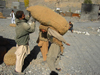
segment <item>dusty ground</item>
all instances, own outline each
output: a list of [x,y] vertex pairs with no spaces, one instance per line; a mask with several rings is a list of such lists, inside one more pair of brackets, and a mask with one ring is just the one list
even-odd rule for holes
[[[67,47],[69,46],[64,45],[65,49],[64,50],[64,56],[61,57],[60,65],[62,69],[62,71],[57,73],[59,73],[59,75],[100,75],[100,32],[97,32],[97,30],[100,26],[100,22],[99,20],[95,21],[89,21],[81,20],[77,18],[72,18],[66,17],[67,22],[68,21],[72,21],[74,25],[74,33],[72,33],[69,31],[64,35],[64,39],[65,38],[67,42],[71,44],[71,46]],[[41,52],[38,53],[39,49],[37,46],[36,40],[38,36],[38,28],[39,24],[37,21],[36,25],[37,23],[36,27],[35,32],[30,35],[31,38],[30,43],[31,55],[28,56],[28,58],[30,58],[29,62],[26,64],[30,64],[25,68],[24,73],[26,73],[26,75],[49,75],[50,71],[47,64],[44,65],[40,63],[42,62]],[[10,23],[10,19],[0,19],[0,36],[4,36],[2,37],[10,39],[14,41],[15,35],[15,27],[10,27],[9,25]],[[13,71],[15,66],[6,66],[5,63],[1,63],[3,64],[0,64],[0,75],[13,75]],[[88,33],[88,34],[86,33],[87,31]],[[37,56],[35,55],[38,54]]]

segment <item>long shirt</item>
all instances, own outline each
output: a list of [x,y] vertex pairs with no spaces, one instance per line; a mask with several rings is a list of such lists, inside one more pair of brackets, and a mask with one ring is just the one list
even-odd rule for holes
[[66,44],[67,43],[65,39],[64,39],[62,35],[61,35],[57,32],[54,30],[50,28],[48,28],[48,32],[49,36],[51,36],[56,38],[60,41],[61,41]]

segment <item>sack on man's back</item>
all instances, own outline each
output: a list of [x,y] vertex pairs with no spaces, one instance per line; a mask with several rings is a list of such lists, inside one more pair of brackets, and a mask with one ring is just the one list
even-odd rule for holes
[[60,15],[57,13],[48,8],[48,7],[36,5],[37,6],[32,6],[26,9],[27,11],[31,12],[32,17],[34,18],[42,24],[46,26],[50,26],[54,28],[62,35],[63,35],[68,31],[69,27],[69,25],[65,18]]

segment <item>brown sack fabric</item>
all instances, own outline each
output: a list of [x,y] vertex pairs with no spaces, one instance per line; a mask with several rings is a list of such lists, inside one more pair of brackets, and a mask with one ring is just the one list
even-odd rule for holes
[[43,29],[47,31],[48,27],[48,26],[41,25],[40,24],[39,29]]
[[13,47],[5,54],[4,59],[4,63],[7,65],[15,65],[16,59],[15,50],[16,52],[16,47]]
[[63,35],[68,31],[69,27],[69,25],[65,18],[53,11],[47,7],[36,5],[37,6],[32,6],[26,9],[26,10],[31,12],[32,17],[33,17],[37,20],[42,24],[48,26],[50,26],[54,28],[62,35]]
[[16,24],[11,24],[8,26],[15,27],[16,27]]
[[5,18],[1,12],[0,13],[0,18],[5,19],[6,17]]

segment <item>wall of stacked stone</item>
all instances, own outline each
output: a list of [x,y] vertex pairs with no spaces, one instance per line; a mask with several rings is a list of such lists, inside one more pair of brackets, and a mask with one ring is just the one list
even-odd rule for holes
[[[60,7],[69,7],[70,8],[76,7],[76,8],[81,8],[81,4],[84,2],[84,0],[58,0],[58,1],[60,1]],[[52,4],[54,7],[57,0],[29,0],[29,5],[44,4],[46,5],[48,4],[49,7],[49,4]],[[12,2],[15,2],[18,1],[18,0],[6,0],[6,7],[10,8],[12,4]],[[92,0],[92,2],[93,4],[100,4],[100,0]],[[19,0],[20,2],[24,2],[24,0]],[[46,3],[48,3],[46,4]]]
[[[30,6],[34,5],[39,4],[45,5],[51,8],[51,9],[55,9],[56,7],[60,7],[62,11],[67,11],[71,10],[73,12],[76,10],[81,10],[82,2],[83,4],[84,0],[57,0],[61,2],[58,3],[60,4],[55,3],[58,1],[56,0],[36,0],[38,1],[33,0],[29,0],[30,2],[29,1],[30,5],[29,3]],[[100,4],[100,0],[92,0],[92,3],[95,4]]]
[[0,6],[4,6],[5,7],[6,6],[6,2],[4,1],[2,1],[0,0]]
[[14,12],[18,11],[19,10],[23,10],[26,15],[27,13],[26,9],[24,3],[25,2],[18,2],[18,0],[9,0],[10,5],[11,3],[11,7],[9,7],[8,9],[7,4],[8,1],[4,1],[0,0],[0,12],[4,13],[3,14],[3,16],[8,17],[9,17],[12,10],[14,10]]
[[[7,8],[11,8],[12,6],[12,2],[18,2],[18,0],[6,0],[6,6]],[[19,0],[19,2],[24,2],[24,0]]]
[[[67,11],[71,10],[69,11],[75,12],[77,10],[81,10],[82,4],[84,1],[85,0],[58,0],[59,1],[60,1],[58,5],[57,0],[34,0],[29,0],[29,6],[38,5],[43,5],[48,7],[54,10],[56,7],[60,7],[63,12]],[[3,9],[4,11],[4,15],[6,16],[6,12],[5,11],[8,11],[9,14],[11,11],[12,6],[12,2],[18,2],[18,0],[6,0],[6,4],[5,7],[7,7]],[[95,4],[100,4],[100,0],[92,0],[92,3]],[[25,11],[26,13],[25,8],[23,3],[18,7],[21,9]],[[24,2],[24,0],[19,0],[20,2]],[[0,9],[0,13],[2,10],[2,9]],[[15,11],[17,10],[15,9],[14,9]],[[1,1],[3,0],[0,0]],[[1,3],[1,2],[0,1],[0,3]]]
[[85,19],[86,21],[86,19],[91,20],[97,20],[98,18],[99,5],[95,4],[82,4],[81,13],[81,19]]

